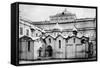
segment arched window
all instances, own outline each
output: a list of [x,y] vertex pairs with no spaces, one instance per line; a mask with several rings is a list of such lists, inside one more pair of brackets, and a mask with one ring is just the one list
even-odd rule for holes
[[59,40],[59,48],[61,48],[61,40]]
[[30,41],[28,41],[28,51],[30,51]]
[[49,43],[51,43],[51,39],[49,37]]
[[73,43],[75,43],[75,38],[73,38]]

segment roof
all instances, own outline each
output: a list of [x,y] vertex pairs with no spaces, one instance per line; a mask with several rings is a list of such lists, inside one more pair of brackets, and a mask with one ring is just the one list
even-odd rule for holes
[[[27,19],[20,19],[26,22],[30,23],[34,25],[45,25],[56,24],[56,22],[46,21],[48,20],[42,21],[34,21],[34,22]],[[86,21],[93,21],[94,20],[95,22],[95,18],[84,18],[76,19],[75,17],[75,20],[64,21],[59,23],[59,24],[63,24],[72,23]],[[64,11],[55,15],[51,16],[50,15],[50,19],[52,17],[60,17],[64,16],[69,17],[67,16],[72,16],[76,17],[76,14],[70,13],[72,12],[67,11],[67,9],[64,10]]]
[[32,38],[24,35],[24,37],[23,35],[20,39],[19,37],[19,40],[23,39],[26,40],[34,40]]
[[58,30],[62,31],[63,28],[57,23],[56,24],[52,29],[54,30]]
[[77,29],[75,25],[74,24],[73,31],[77,31]]
[[[80,19],[76,19],[72,21],[69,21],[61,22],[59,23],[58,21],[58,24],[67,24],[72,23],[76,23],[81,22],[79,23],[84,22],[91,21],[95,21],[95,18],[78,18]],[[56,22],[49,22],[51,21],[45,22],[46,21],[42,22],[44,21],[40,22],[31,22],[31,24],[36,25],[49,25],[56,24]]]
[[19,38],[21,41],[21,39],[28,40],[36,40],[41,38],[39,37],[33,37],[25,36],[25,35]]
[[51,22],[49,21],[38,21],[34,22],[31,22],[31,24],[36,25],[43,24],[47,24]]
[[[22,18],[19,20],[26,22],[27,22],[33,25],[49,25],[56,24],[56,22],[53,22],[53,23],[49,21],[38,21],[34,22],[27,19],[22,19]],[[91,21],[95,21],[97,19],[95,18],[78,18],[80,19],[76,19],[72,21],[61,22],[59,23],[58,21],[58,24],[66,24],[73,23],[82,22]]]
[[84,35],[80,37],[78,36],[72,36],[74,35],[70,36],[66,36],[66,37],[62,35],[58,35],[55,37],[51,35],[49,35],[45,37],[45,39],[49,37],[51,37],[53,39],[57,39],[58,37],[62,37],[64,39],[68,40],[74,37],[80,39],[85,39],[89,40],[89,38],[85,36]]
[[67,16],[65,17],[72,16],[76,16],[76,15],[71,13],[68,11],[67,10],[66,8],[64,11],[55,15],[49,17],[58,17]]
[[46,32],[41,28],[38,27],[33,24],[32,23],[32,21],[25,19],[21,19],[20,20],[28,23],[33,25],[31,26],[33,26],[35,27],[30,29],[36,29],[44,33]]
[[57,14],[53,16],[49,16],[52,17],[57,17],[68,16],[66,17],[71,16],[75,16],[75,14],[69,13],[62,13],[64,12]]

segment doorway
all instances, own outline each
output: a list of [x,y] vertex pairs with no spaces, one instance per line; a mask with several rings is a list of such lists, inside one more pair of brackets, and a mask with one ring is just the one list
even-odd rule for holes
[[48,57],[52,57],[52,55],[53,51],[51,46],[49,46],[51,45],[47,46],[46,51],[47,51],[47,55]]

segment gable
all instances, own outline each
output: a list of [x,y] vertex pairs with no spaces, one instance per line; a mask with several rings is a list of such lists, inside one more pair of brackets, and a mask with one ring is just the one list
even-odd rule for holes
[[56,41],[58,39],[63,39],[65,38],[61,35],[59,35],[56,37]]
[[80,38],[73,36],[74,37],[69,37],[71,38],[67,39],[67,43],[68,43],[71,44],[69,43],[81,44],[81,38]]
[[46,39],[50,38],[53,39],[55,38],[50,35],[49,35],[44,38]]

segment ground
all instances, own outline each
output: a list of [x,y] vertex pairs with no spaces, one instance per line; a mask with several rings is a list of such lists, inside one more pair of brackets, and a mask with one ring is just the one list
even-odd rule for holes
[[71,61],[84,61],[88,60],[86,61],[91,60],[96,60],[96,58],[91,58],[89,59],[56,59],[46,60],[42,60],[30,61],[20,61],[19,64],[23,64],[32,63],[40,63],[53,62],[58,62]]

